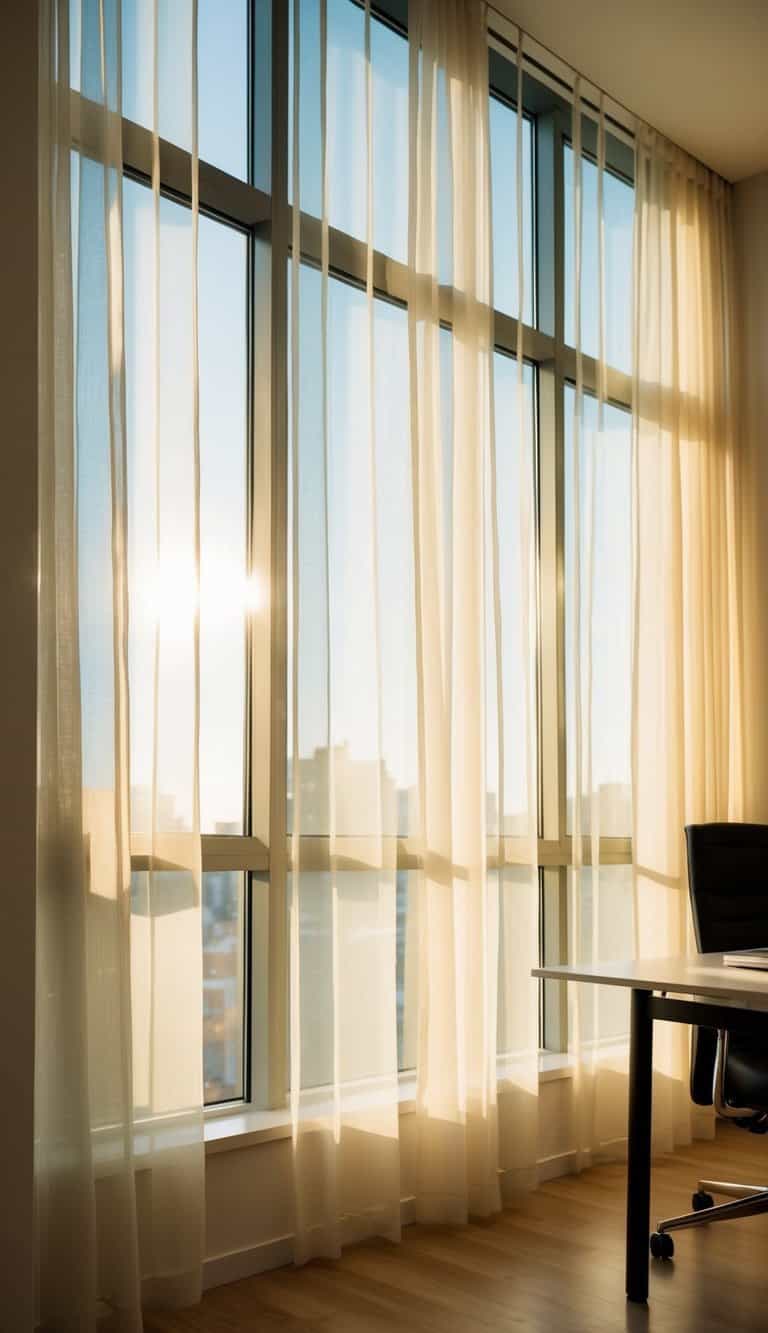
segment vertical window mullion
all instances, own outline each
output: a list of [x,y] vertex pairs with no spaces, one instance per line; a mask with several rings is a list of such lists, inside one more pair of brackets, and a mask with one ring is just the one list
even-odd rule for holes
[[288,337],[288,255],[290,216],[288,205],[288,5],[274,3],[272,9],[271,80],[271,177],[272,211],[270,241],[270,308],[264,322],[269,334],[270,418],[270,585],[270,663],[269,830],[270,864],[268,926],[268,1099],[271,1107],[284,1107],[288,1093],[288,969],[289,963],[287,921],[287,561],[288,412],[287,400]]

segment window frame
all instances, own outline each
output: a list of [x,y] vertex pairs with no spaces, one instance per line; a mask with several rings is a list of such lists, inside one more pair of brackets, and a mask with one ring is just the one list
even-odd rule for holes
[[[201,160],[199,166],[200,211],[245,232],[248,238],[248,569],[271,589],[266,610],[249,617],[247,637],[244,834],[202,834],[202,870],[237,871],[245,875],[244,1098],[206,1106],[206,1116],[242,1109],[285,1108],[288,1096],[288,953],[286,891],[291,849],[286,828],[287,743],[288,277],[292,227],[288,164],[289,8],[266,0],[249,0],[248,182]],[[571,862],[571,839],[566,830],[564,386],[576,379],[576,351],[565,342],[564,205],[564,152],[570,140],[572,88],[558,72],[556,58],[544,63],[525,52],[523,112],[533,121],[535,326],[523,325],[524,354],[535,370],[538,491],[538,693],[540,932],[542,952],[555,939],[557,952],[566,957],[568,936],[567,869]],[[517,29],[493,12],[489,21],[490,93],[515,110]],[[541,1046],[546,1052],[567,1050],[567,1009],[564,984],[541,986]],[[190,205],[190,153],[161,138],[159,145],[161,191],[180,203]],[[366,244],[332,227],[328,229],[330,266],[341,278],[365,286]],[[145,182],[152,180],[152,131],[123,119],[123,173]],[[71,93],[73,148],[89,157],[98,155],[102,109],[75,91]],[[408,267],[376,250],[373,257],[373,285],[377,296],[407,306]],[[607,167],[633,184],[632,134],[608,116]],[[519,321],[496,309],[494,313],[494,349],[515,358]],[[305,213],[300,219],[301,259],[318,265],[321,257],[321,223]],[[372,14],[405,37],[407,0],[383,0],[370,6]],[[607,368],[607,400],[631,411],[632,376]],[[600,839],[601,865],[631,864],[631,838]],[[397,837],[394,860],[398,870],[418,869],[420,859],[412,838]],[[144,837],[131,838],[131,869],[147,869],[152,850]],[[581,355],[583,391],[596,393],[598,373],[595,358]],[[505,865],[521,860],[520,840],[508,835],[501,839]],[[448,326],[452,321],[452,291],[440,288],[440,317]],[[266,1061],[254,1059],[257,1033],[266,1033]],[[592,158],[591,119],[584,120],[584,153]],[[258,986],[256,961],[266,950],[266,975]],[[311,851],[322,863],[322,838],[314,837]]]

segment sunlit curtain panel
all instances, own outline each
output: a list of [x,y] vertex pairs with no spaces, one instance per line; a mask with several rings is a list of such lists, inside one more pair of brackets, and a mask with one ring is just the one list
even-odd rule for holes
[[[410,12],[410,229],[408,294],[416,605],[420,823],[424,867],[418,883],[418,1044],[416,1054],[417,1215],[425,1220],[461,1222],[471,1213],[485,1216],[500,1206],[500,1160],[506,1188],[517,1189],[536,1160],[537,1014],[530,972],[537,950],[537,804],[535,693],[534,469],[531,378],[523,363],[522,321],[531,293],[525,290],[524,126],[519,65],[516,118],[509,116],[516,174],[497,176],[500,195],[513,205],[492,232],[490,131],[486,13],[483,7],[416,4]],[[494,240],[502,293],[518,316],[516,362],[494,355]],[[496,1067],[501,1055],[501,1104]],[[451,289],[446,306],[439,285]]]
[[[531,123],[489,95],[486,10],[479,5],[410,5],[408,39],[346,0],[291,6],[289,195],[293,203],[289,289],[289,561],[288,890],[290,957],[289,1082],[293,1124],[297,1259],[334,1253],[352,1236],[399,1233],[401,1162],[398,1074],[415,1084],[416,1211],[421,1217],[450,1222],[490,1212],[535,1177],[538,1005],[530,970],[538,956],[538,917],[535,644],[536,639],[534,374],[523,358],[522,322],[532,318]],[[335,278],[328,261],[331,227],[347,232],[359,286]],[[493,301],[518,321],[518,358],[493,353]],[[374,253],[402,264],[401,305],[376,295]],[[491,159],[497,172],[498,241],[492,232]]]
[[[742,610],[740,505],[747,514],[746,465],[737,432],[735,333],[730,186],[646,127],[637,126],[636,283],[634,335],[633,460],[634,524],[633,819],[637,948],[640,956],[675,954],[686,950],[686,864],[682,830],[685,823],[748,818],[759,789],[745,761],[745,640]],[[656,1127],[667,1146],[690,1132],[690,1110],[685,1083],[686,1034],[668,1032],[658,1042],[654,1104],[660,1117]]]
[[[565,337],[574,350],[574,378],[564,389],[566,741],[567,765],[565,827],[572,853],[568,873],[568,959],[575,963],[633,956],[635,947],[631,865],[627,863],[632,831],[631,735],[632,617],[632,415],[610,401],[629,399],[633,295],[634,154],[631,138],[607,123],[601,94],[598,107],[584,104],[579,78],[575,79],[570,142],[565,148]],[[572,985],[568,988],[568,1047],[573,1058],[573,1138],[579,1164],[587,1164],[599,1153],[615,1155],[625,1140],[629,1012],[626,995],[610,988]]]
[[[45,85],[41,321],[44,373],[41,389],[41,482],[40,758],[37,1151],[40,1322],[51,1329],[90,1328],[109,1316],[120,1329],[141,1329],[141,1304],[190,1304],[199,1298],[203,1244],[202,1007],[200,800],[198,776],[200,516],[197,253],[197,34],[191,5],[175,12],[172,65],[161,62],[162,5],[51,1],[41,6]],[[147,78],[152,171],[148,186],[123,181],[122,113],[136,78],[136,50]],[[188,152],[190,209],[177,209],[160,195],[160,123],[171,105]]]
[[[379,199],[384,172],[402,162],[402,144],[394,142],[406,90],[398,60],[407,45],[386,29],[375,32],[370,12],[339,0],[291,6],[290,194],[293,207],[289,285],[289,624],[288,829],[291,850],[288,883],[290,993],[288,1078],[293,1129],[296,1259],[337,1254],[343,1242],[378,1232],[397,1240],[400,1229],[400,1166],[398,1132],[397,928],[399,901],[410,889],[397,870],[397,838],[414,820],[415,782],[412,686],[413,595],[406,398],[389,387],[407,382],[407,325],[402,311],[374,297],[373,243],[396,246],[400,239],[396,209],[387,235],[374,237],[373,199]],[[329,269],[329,226],[341,223],[359,239],[364,286],[354,287],[333,277]],[[302,215],[319,265],[302,263]],[[381,80],[386,87],[393,71],[393,115],[383,116]]]

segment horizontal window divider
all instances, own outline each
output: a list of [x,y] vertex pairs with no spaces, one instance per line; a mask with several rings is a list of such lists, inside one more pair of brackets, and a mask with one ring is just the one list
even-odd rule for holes
[[[194,865],[195,845],[191,832],[158,833],[153,841],[151,834],[132,834],[130,842],[131,867],[134,872],[149,871],[184,871]],[[264,872],[269,870],[270,861],[268,848],[259,839],[240,835],[202,834],[201,839],[202,871],[247,871]]]
[[[632,379],[631,375],[609,366],[606,370],[607,399],[618,407],[631,411],[632,397]],[[590,356],[582,353],[582,374],[584,389],[596,395],[598,387],[598,361]],[[567,380],[576,382],[577,354],[575,349],[566,345],[563,350],[563,364],[564,376]]]
[[[367,263],[367,246],[364,242],[334,227],[329,227],[328,236],[329,267],[335,277],[363,287],[366,281]],[[376,294],[404,306],[408,305],[411,283],[408,266],[379,251],[373,251],[373,283]],[[320,219],[307,213],[301,213],[301,252],[303,261],[317,267],[321,265],[322,227]],[[556,347],[554,338],[526,323],[523,334],[523,349],[526,359],[535,362],[554,361]],[[518,320],[514,317],[495,308],[493,312],[493,338],[496,349],[513,356],[517,355]],[[453,322],[455,301],[460,297],[449,284],[440,284],[439,289],[439,320],[444,327],[450,328]]]
[[[329,872],[334,867],[341,871],[373,872],[391,870],[419,870],[422,865],[422,854],[411,838],[391,835],[350,835],[304,834],[299,836],[299,870]],[[293,840],[289,834],[287,841],[287,865],[290,872],[294,865]]]
[[[563,866],[567,867],[573,865],[573,837],[567,836],[561,840],[539,840],[539,865],[544,868]],[[599,841],[599,864],[604,865],[632,864],[632,839],[627,837],[601,837]],[[591,838],[585,834],[582,841],[582,864],[588,866],[592,864]],[[515,839],[507,839],[506,855],[509,862],[513,860],[515,853],[514,847]]]
[[[329,226],[328,231],[329,266],[334,275],[363,287],[366,281],[368,248],[365,242],[337,228]],[[389,299],[405,305],[408,299],[408,267],[380,251],[373,250],[373,284],[376,292]],[[321,219],[302,211],[300,234],[302,260],[319,268],[322,260],[322,226]]]
[[[299,866],[302,871],[329,872],[333,866],[339,871],[365,872],[422,870],[424,863],[423,848],[414,837],[401,836],[302,834],[299,839]],[[522,835],[488,835],[488,869],[536,864],[540,869],[572,865],[573,841],[570,836],[561,841],[538,838],[534,858],[528,840]],[[270,851],[260,839],[239,835],[203,834],[201,838],[203,871],[268,872],[270,868]],[[194,842],[190,832],[159,833],[153,842],[150,834],[132,834],[131,839],[131,866],[133,871],[183,871],[194,865]],[[600,863],[604,865],[632,864],[632,847],[630,838],[604,837],[600,839]],[[582,848],[582,865],[591,865],[591,840],[585,835]],[[288,870],[293,866],[293,840],[289,834],[286,849]],[[458,877],[465,872],[458,865],[454,871]]]
[[[271,200],[269,195],[207,162],[199,160],[199,197],[201,210],[218,216],[231,223],[247,230],[264,222],[271,217]],[[102,161],[106,134],[105,115],[109,116],[101,105],[77,93],[71,92],[72,145],[86,156]],[[159,138],[161,191],[188,205],[191,198],[191,153],[177,145]],[[152,131],[124,117],[122,123],[123,171],[150,182],[152,176],[153,138]]]
[[236,870],[260,872],[268,871],[270,864],[269,849],[259,838],[237,835],[203,834],[201,839],[203,871],[222,870]]
[[[298,858],[300,871],[314,872],[347,871],[363,872],[421,870],[424,865],[424,851],[418,839],[406,836],[384,835],[335,835],[306,833],[299,836]],[[516,866],[535,865],[540,868],[568,866],[572,863],[572,837],[558,840],[538,839],[533,857],[530,842],[524,836],[506,835],[500,838],[489,834],[487,868],[492,869]],[[600,839],[600,865],[632,864],[631,838],[604,837]],[[589,838],[584,838],[582,850],[582,864],[591,865],[591,846]],[[293,868],[293,838],[287,837],[287,869]],[[456,877],[463,877],[464,867],[457,866],[455,870]]]
[[[554,361],[556,348],[555,340],[549,335],[524,323],[523,328],[523,355],[526,360],[537,362],[545,362]],[[517,356],[518,319],[498,310],[494,310],[494,342],[497,350]]]

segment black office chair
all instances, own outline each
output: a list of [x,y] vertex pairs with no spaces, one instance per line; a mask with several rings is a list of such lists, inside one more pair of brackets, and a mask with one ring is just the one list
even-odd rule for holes
[[[768,947],[768,825],[718,823],[686,827],[690,900],[698,951],[704,953]],[[763,1133],[768,1129],[768,1044],[756,1037],[699,1027],[693,1029],[690,1079],[691,1099],[698,1105],[714,1105],[718,1115],[752,1132]],[[651,1239],[651,1253],[658,1258],[670,1258],[674,1249],[670,1230],[768,1212],[768,1186],[742,1185],[720,1181],[700,1180],[692,1199],[693,1212],[661,1222]],[[713,1193],[729,1196],[734,1201],[715,1206]]]

